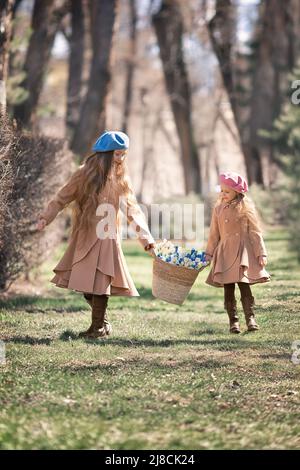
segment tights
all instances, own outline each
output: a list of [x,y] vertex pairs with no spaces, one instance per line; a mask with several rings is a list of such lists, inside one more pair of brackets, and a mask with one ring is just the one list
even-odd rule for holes
[[102,295],[86,293],[83,293],[83,295],[87,302],[92,306],[93,299],[93,295],[95,297],[104,298],[108,299],[110,297],[107,295]]
[[[231,283],[229,284],[224,284],[224,298],[225,302],[233,300],[235,298],[234,294],[235,290],[235,283]],[[238,284],[242,298],[247,297],[251,297],[252,295],[251,289],[249,284],[247,283],[239,282]]]

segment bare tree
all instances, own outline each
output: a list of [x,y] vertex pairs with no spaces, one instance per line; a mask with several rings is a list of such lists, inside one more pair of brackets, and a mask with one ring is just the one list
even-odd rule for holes
[[[284,101],[288,76],[300,55],[299,43],[300,39],[300,4],[298,0],[288,0],[284,3],[277,0],[262,0],[258,12],[258,20],[253,37],[252,55],[240,54],[235,46],[236,40],[237,16],[235,0],[216,0],[216,11],[215,15],[208,24],[212,45],[219,62],[224,84],[230,100],[244,155],[248,178],[250,183],[255,182],[266,186],[272,182],[270,176],[274,170],[275,160],[271,142],[260,135],[261,130],[271,130],[274,120],[279,114]],[[242,77],[247,75],[247,81]]]
[[105,129],[105,117],[106,99],[108,94],[111,77],[110,63],[113,39],[114,27],[118,0],[90,0],[91,26],[93,55],[91,65],[87,93],[83,101],[79,121],[75,131],[71,146],[74,151],[83,156],[99,132]]
[[156,34],[160,50],[160,56],[162,61],[166,86],[170,99],[172,109],[181,147],[181,154],[184,172],[185,186],[186,193],[193,191],[197,193],[201,192],[201,174],[198,154],[193,135],[191,98],[190,86],[183,53],[183,36],[184,30],[182,16],[179,6],[175,0],[163,0],[159,11],[152,16],[152,19]]
[[12,25],[13,3],[15,2],[12,0],[0,0],[0,113],[5,112],[6,106],[6,84],[8,72],[9,54],[9,46],[11,37]]
[[35,114],[43,84],[46,71],[55,37],[62,19],[69,10],[69,0],[35,0],[32,18],[32,33],[25,60],[24,69],[26,77],[21,86],[28,91],[28,98],[20,104],[15,106],[14,113],[15,118],[21,122],[25,126],[29,126],[33,124],[35,120]]
[[128,124],[130,113],[132,101],[133,78],[134,74],[136,55],[136,47],[137,27],[136,29],[137,21],[137,16],[136,5],[135,0],[129,0],[130,20],[130,35],[129,50],[127,62],[125,93],[124,108],[123,115],[122,128],[124,132],[127,132]]
[[[262,184],[263,180],[261,161],[256,154],[251,152],[249,137],[249,122],[245,122],[245,109],[240,108],[241,97],[238,91],[242,86],[236,71],[238,64],[236,57],[235,45],[237,38],[237,16],[236,5],[233,0],[216,0],[216,11],[215,15],[211,20],[208,25],[213,48],[218,59],[223,80],[224,85],[230,101],[237,128],[239,133],[242,151],[244,156],[248,179],[250,183],[255,182]],[[240,57],[240,66],[242,60]],[[249,104],[245,105],[249,108]]]
[[208,24],[213,47],[219,62],[224,84],[230,99],[232,108],[234,113],[236,112],[236,98],[233,74],[233,65],[232,61],[233,53],[233,46],[236,40],[236,30],[237,12],[232,0],[216,0],[216,11],[215,15]]
[[[261,7],[260,23],[257,37],[258,46],[254,55],[254,72],[252,86],[250,120],[249,125],[250,146],[251,154],[262,164],[263,181],[266,186],[272,183],[272,178],[276,171],[276,159],[272,142],[260,134],[261,130],[271,131],[275,120],[280,114],[283,105],[286,100],[286,92],[288,85],[288,75],[293,69],[300,57],[300,2],[296,0],[288,0],[281,2],[274,0],[263,0]],[[254,180],[255,174],[251,174],[251,168],[249,168],[251,179]]]
[[20,5],[23,0],[14,0],[13,3],[13,18],[15,18],[17,12]]
[[79,119],[81,98],[82,78],[84,58],[85,20],[85,12],[83,0],[71,0],[71,34],[68,38],[70,47],[68,84],[67,89],[67,103],[66,120],[67,128],[72,138],[74,129]]

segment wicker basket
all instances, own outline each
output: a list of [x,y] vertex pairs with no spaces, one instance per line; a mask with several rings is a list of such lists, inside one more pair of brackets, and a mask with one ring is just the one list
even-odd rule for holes
[[182,305],[195,281],[199,273],[205,266],[198,270],[175,265],[161,260],[157,257],[154,258],[153,265],[152,292],[155,297],[173,304]]

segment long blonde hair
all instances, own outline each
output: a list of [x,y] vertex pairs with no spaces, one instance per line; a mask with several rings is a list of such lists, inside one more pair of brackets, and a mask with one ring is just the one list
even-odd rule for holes
[[75,199],[72,204],[72,234],[74,234],[79,230],[88,231],[91,226],[91,222],[95,214],[99,203],[98,196],[105,186],[108,178],[114,170],[119,191],[119,195],[129,195],[131,191],[128,177],[128,173],[125,161],[115,164],[113,160],[114,152],[96,152],[86,157],[83,163],[78,169],[75,176],[78,190]]
[[[251,224],[253,230],[260,232],[262,232],[263,228],[263,224],[261,219],[256,209],[254,202],[247,196],[245,194],[237,193],[237,194],[233,201],[236,202],[236,208],[238,212],[238,216],[242,224],[245,225],[248,223]],[[216,203],[216,207],[222,203],[222,199],[221,194]]]

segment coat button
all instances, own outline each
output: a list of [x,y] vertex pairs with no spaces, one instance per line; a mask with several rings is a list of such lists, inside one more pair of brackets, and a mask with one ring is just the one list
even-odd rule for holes
[[225,223],[226,223],[230,220],[227,219],[225,219]]

